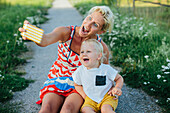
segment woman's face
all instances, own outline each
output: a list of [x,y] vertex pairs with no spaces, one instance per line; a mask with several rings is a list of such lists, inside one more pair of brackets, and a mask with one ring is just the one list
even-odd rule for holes
[[94,68],[98,68],[99,66],[99,61],[101,57],[101,56],[97,51],[92,43],[86,43],[81,46],[80,57],[81,63],[88,69]]
[[103,31],[101,30],[105,22],[104,23],[104,19],[101,13],[97,12],[96,12],[92,13],[93,14],[87,16],[84,20],[81,26],[79,31],[79,35],[82,37],[89,37],[94,35],[103,33]]

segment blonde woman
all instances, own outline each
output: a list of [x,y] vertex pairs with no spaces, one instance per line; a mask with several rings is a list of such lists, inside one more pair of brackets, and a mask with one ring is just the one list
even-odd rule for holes
[[[58,57],[52,66],[48,75],[48,78],[46,82],[45,80],[44,86],[41,88],[40,93],[40,100],[36,103],[38,104],[42,104],[42,106],[39,112],[40,113],[56,113],[60,111],[60,112],[65,113],[78,113],[81,106],[83,102],[83,98],[77,93],[74,87],[74,83],[72,78],[72,74],[81,64],[79,56],[80,54],[80,48],[83,41],[87,39],[95,39],[99,41],[102,45],[104,49],[104,53],[106,54],[106,58],[104,62],[106,64],[108,64],[108,59],[109,53],[108,49],[106,45],[101,39],[98,34],[101,34],[112,28],[113,14],[109,8],[110,7],[104,6],[95,6],[90,10],[88,15],[84,20],[81,26],[74,26],[58,27],[54,29],[51,33],[47,34],[43,34],[43,37],[40,44],[36,44],[42,47],[44,47],[54,43],[59,42],[58,49]],[[18,28],[20,32],[26,32],[26,30],[22,28]],[[25,20],[24,24],[29,24],[29,22]],[[25,37],[23,37],[24,40],[28,39]]]

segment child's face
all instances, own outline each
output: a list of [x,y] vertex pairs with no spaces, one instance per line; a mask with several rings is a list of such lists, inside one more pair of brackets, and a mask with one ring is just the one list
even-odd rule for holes
[[92,13],[93,14],[87,16],[84,20],[81,26],[79,31],[79,35],[82,37],[88,37],[98,34],[102,34],[104,31],[101,30],[105,22],[104,23],[104,19],[101,13],[97,12],[96,12]]
[[95,48],[93,44],[89,43],[85,43],[81,46],[80,57],[81,63],[88,69],[94,68],[98,68],[99,66],[99,62],[100,58],[101,58],[99,54]]

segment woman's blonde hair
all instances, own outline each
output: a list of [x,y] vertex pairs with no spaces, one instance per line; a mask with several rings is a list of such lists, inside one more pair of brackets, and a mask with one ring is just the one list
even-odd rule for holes
[[113,13],[112,12],[108,6],[94,6],[96,7],[92,7],[88,13],[88,15],[92,14],[94,12],[99,12],[103,15],[105,23],[103,26],[102,30],[103,30],[105,33],[108,29],[110,34],[111,32],[113,27],[114,17]]
[[104,52],[103,51],[103,47],[101,43],[95,39],[88,39],[84,41],[83,40],[82,45],[86,43],[88,43],[89,45],[89,43],[93,45],[94,45],[94,47],[98,54],[100,54],[101,52],[102,56],[101,59],[99,61],[100,63],[104,63],[103,62],[105,58]]

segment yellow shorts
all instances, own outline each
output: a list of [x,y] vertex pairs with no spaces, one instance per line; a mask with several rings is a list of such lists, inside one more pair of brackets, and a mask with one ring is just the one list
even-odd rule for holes
[[82,109],[84,107],[89,107],[93,108],[95,112],[99,112],[101,109],[102,105],[106,104],[111,105],[111,106],[115,112],[115,110],[118,104],[118,99],[114,100],[115,97],[113,96],[108,95],[110,94],[105,94],[104,98],[103,99],[100,103],[98,103],[92,100],[87,96],[85,99],[85,101],[81,108]]

